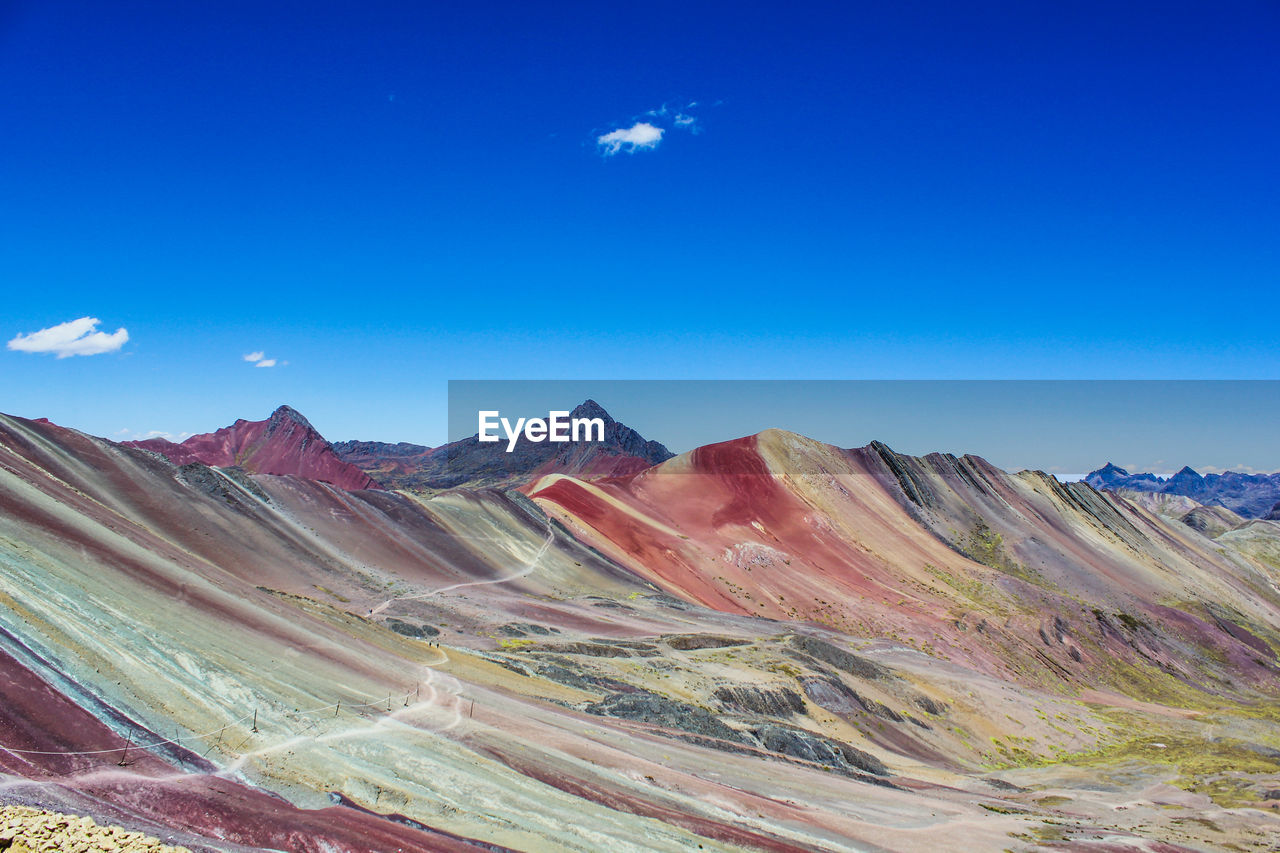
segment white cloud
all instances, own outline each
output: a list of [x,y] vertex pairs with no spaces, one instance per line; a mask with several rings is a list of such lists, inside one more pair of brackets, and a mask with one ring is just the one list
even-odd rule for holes
[[609,157],[625,151],[630,154],[640,150],[657,148],[667,130],[683,130],[695,135],[701,134],[702,127],[694,111],[699,105],[699,101],[693,100],[684,105],[666,103],[632,117],[630,127],[620,127],[596,136],[596,143],[604,156]]
[[620,128],[597,137],[597,143],[604,151],[605,156],[612,156],[625,149],[630,154],[638,150],[655,148],[661,140],[665,130],[647,122],[637,122],[629,128]]
[[188,432],[173,433],[163,430],[135,431],[128,428],[123,428],[114,434],[119,441],[136,441],[160,438],[175,443],[180,443],[194,434]]
[[98,330],[99,318],[84,317],[30,333],[17,335],[6,344],[9,350],[34,353],[55,353],[59,359],[79,355],[85,356],[118,351],[129,339],[129,334],[123,326],[110,335]]
[[672,120],[675,128],[687,131],[696,136],[702,132],[702,125],[699,124],[697,117],[684,113],[677,113]]
[[244,361],[253,363],[255,367],[262,368],[271,368],[277,366],[284,366],[288,365],[288,361],[280,361],[275,358],[265,358],[265,351],[256,351],[243,355]]
[[142,437],[146,439],[161,438],[176,443],[180,443],[193,435],[189,432],[183,432],[175,434],[161,430],[150,430]]
[[1229,471],[1252,475],[1274,473],[1270,470],[1257,468],[1243,463],[1225,467],[1209,465],[1201,466],[1192,466],[1192,468],[1202,475],[1213,474],[1222,474]]

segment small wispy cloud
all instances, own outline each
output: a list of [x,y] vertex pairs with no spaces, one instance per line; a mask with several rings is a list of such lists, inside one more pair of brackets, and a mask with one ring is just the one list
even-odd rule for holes
[[665,130],[647,122],[637,122],[630,127],[617,129],[597,137],[597,143],[603,150],[604,156],[612,156],[624,150],[631,153],[641,150],[655,148],[660,142]]
[[643,150],[652,150],[658,147],[669,129],[684,130],[696,135],[701,132],[701,127],[692,111],[698,106],[698,101],[690,101],[678,106],[666,103],[632,118],[629,125],[616,127],[612,130],[596,135],[595,142],[604,157],[611,157],[621,152],[632,153]]
[[31,353],[55,353],[58,359],[74,356],[87,356],[117,351],[130,339],[126,329],[122,327],[110,334],[96,330],[101,320],[87,316],[33,332],[17,335],[7,343],[7,349]]
[[[1162,459],[1147,463],[1132,462],[1118,465],[1131,474],[1149,473],[1161,478],[1168,479],[1180,471],[1183,466],[1183,461],[1168,462]],[[1232,465],[1190,464],[1191,469],[1201,475],[1220,474],[1232,472],[1250,475],[1268,474],[1275,473],[1274,469],[1260,468],[1242,462]]]
[[274,367],[278,364],[282,366],[287,365],[287,361],[282,362],[274,358],[265,358],[265,351],[255,351],[244,355],[243,360],[247,362],[253,363],[255,367],[262,368],[270,368]]
[[1219,466],[1207,465],[1199,467],[1192,466],[1194,470],[1203,475],[1208,474],[1223,474],[1229,472],[1234,472],[1251,475],[1266,474],[1274,473],[1273,471],[1265,468],[1259,468],[1243,463],[1224,467]]
[[163,430],[157,430],[137,431],[126,428],[122,428],[114,433],[117,441],[141,441],[160,438],[175,443],[180,443],[194,434],[187,432],[174,433]]

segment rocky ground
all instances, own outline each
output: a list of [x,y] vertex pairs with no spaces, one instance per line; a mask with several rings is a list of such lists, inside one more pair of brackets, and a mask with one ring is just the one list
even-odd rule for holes
[[67,851],[77,853],[84,851],[119,851],[123,853],[191,853],[187,848],[165,845],[156,838],[117,827],[99,825],[92,819],[21,806],[0,806],[0,849],[9,853],[34,853],[38,851]]

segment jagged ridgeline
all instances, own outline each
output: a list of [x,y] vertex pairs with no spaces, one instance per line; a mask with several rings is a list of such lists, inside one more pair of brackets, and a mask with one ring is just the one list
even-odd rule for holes
[[587,400],[569,412],[569,419],[600,419],[604,424],[603,440],[579,440],[562,443],[520,441],[509,454],[500,444],[481,443],[476,435],[436,448],[401,443],[393,444],[365,441],[338,442],[333,447],[342,460],[357,466],[385,487],[427,491],[461,487],[509,487],[522,485],[549,473],[563,473],[585,478],[630,475],[671,458],[673,454],[659,442],[647,440],[634,430],[615,420],[594,400]]
[[1189,467],[1184,467],[1168,479],[1148,473],[1131,474],[1109,462],[1104,468],[1091,472],[1085,480],[1097,489],[1124,490],[1135,492],[1182,496],[1193,499],[1197,504],[1222,507],[1244,518],[1251,519],[1280,516],[1280,473],[1264,474],[1231,471],[1201,475]]
[[883,444],[845,450],[776,429],[674,455],[611,420],[606,453],[526,458],[520,474],[475,465],[455,488],[374,489],[352,453],[409,478],[426,448],[329,444],[295,411],[283,407],[265,421],[245,422],[181,443],[117,444],[43,422],[0,416],[0,766],[22,796],[57,798],[58,812],[93,814],[194,849],[411,850],[580,849],[613,851],[910,849],[1037,850],[1046,845],[1254,850],[1268,842],[1270,792],[1279,791],[1280,525],[1167,494],[1147,502],[1030,472],[1010,474],[975,456],[902,455]]

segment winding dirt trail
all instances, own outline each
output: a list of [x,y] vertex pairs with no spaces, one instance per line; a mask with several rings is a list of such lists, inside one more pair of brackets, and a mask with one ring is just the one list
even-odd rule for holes
[[426,592],[393,597],[375,607],[370,611],[370,615],[376,615],[385,611],[389,606],[397,601],[420,600],[464,588],[505,583],[529,576],[536,568],[551,546],[554,540],[554,531],[549,517],[546,522],[547,532],[546,538],[536,553],[520,570],[509,576],[484,580],[456,583]]

